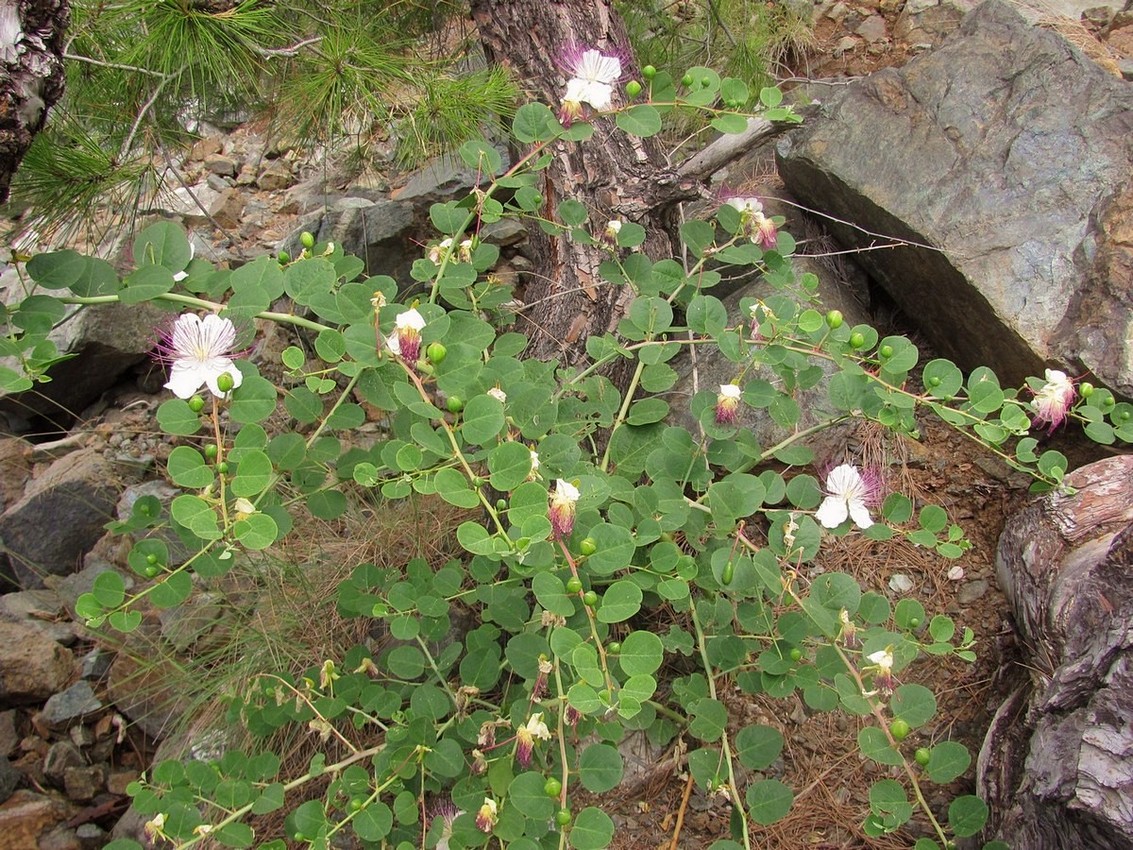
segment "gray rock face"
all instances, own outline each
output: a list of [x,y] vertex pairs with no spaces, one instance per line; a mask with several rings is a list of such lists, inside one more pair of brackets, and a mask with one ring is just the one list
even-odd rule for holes
[[9,575],[23,588],[43,587],[43,575],[67,575],[81,567],[82,557],[102,535],[104,524],[113,517],[124,471],[113,466],[94,449],[84,449],[56,461],[45,473],[31,483],[22,499],[0,516],[0,538],[4,541],[10,569]]
[[888,234],[928,246],[866,251],[856,258],[922,328],[939,351],[965,369],[988,363],[1008,382],[1018,383],[1053,360],[1074,373],[1090,372],[1123,396],[1133,395],[1133,343],[1130,287],[1112,279],[1111,268],[1130,270],[1129,252],[1133,249],[1130,179],[1133,168],[1133,89],[1101,70],[1055,33],[1029,26],[1006,4],[990,0],[966,17],[956,35],[936,50],[897,70],[883,70],[834,94],[815,117],[778,145],[780,173],[791,191],[805,203],[865,229],[832,224],[834,235],[848,246],[865,247],[880,242],[876,234]]
[[0,620],[0,705],[6,707],[46,699],[66,685],[73,673],[73,656],[68,650],[53,640],[45,633],[27,623],[12,623]]

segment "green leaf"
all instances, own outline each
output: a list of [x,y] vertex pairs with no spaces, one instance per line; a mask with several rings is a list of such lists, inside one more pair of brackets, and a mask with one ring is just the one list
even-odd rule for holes
[[910,727],[916,728],[928,722],[936,714],[936,699],[931,690],[919,684],[911,683],[902,685],[896,688],[891,701],[890,709],[894,717],[906,721]]
[[784,743],[783,734],[776,728],[763,725],[752,725],[744,728],[735,737],[734,742],[736,753],[741,763],[750,770],[765,770],[780,756]]
[[99,574],[94,580],[91,592],[92,596],[102,608],[107,609],[117,608],[123,603],[125,596],[125,582],[121,575],[113,570],[108,570]]
[[577,814],[568,837],[571,846],[576,850],[602,850],[609,846],[614,834],[614,823],[610,816],[600,809],[595,807],[587,807]]
[[525,817],[535,820],[548,820],[553,814],[556,808],[555,801],[544,792],[546,777],[536,771],[529,771],[521,774],[513,779],[508,787],[508,799]]
[[579,761],[579,777],[584,788],[593,793],[601,793],[612,790],[621,782],[624,768],[622,757],[616,747],[605,744],[592,744],[582,751]]
[[124,281],[126,287],[119,291],[119,300],[125,304],[137,304],[152,300],[170,291],[173,287],[175,282],[172,274],[165,266],[155,265],[147,265],[140,268],[128,275]]
[[660,667],[663,660],[664,650],[661,638],[652,632],[642,631],[635,631],[626,636],[622,643],[622,648],[618,658],[619,663],[623,671],[629,676],[653,674]]
[[380,843],[389,833],[393,825],[393,813],[389,806],[379,800],[368,802],[365,808],[355,814],[351,822],[351,826],[358,838],[365,842]]
[[968,794],[957,798],[949,805],[948,814],[948,821],[954,833],[959,837],[966,837],[974,835],[980,831],[987,821],[989,810],[988,806],[979,798]]
[[158,408],[157,415],[158,424],[165,433],[178,436],[187,436],[197,433],[201,427],[201,417],[189,408],[187,401],[180,399],[171,399],[162,403]]
[[488,457],[488,464],[491,487],[506,492],[516,488],[530,477],[532,472],[532,463],[531,450],[524,444],[517,442],[505,442],[492,449]]
[[231,393],[232,399],[229,409],[229,415],[233,421],[244,424],[262,422],[276,410],[276,390],[272,383],[257,375],[245,375],[242,384]]
[[648,137],[660,132],[662,125],[661,116],[657,109],[647,104],[640,104],[629,108],[618,113],[616,119],[617,126],[623,131],[631,135],[642,137]]
[[929,762],[925,767],[925,772],[932,781],[942,785],[951,782],[965,773],[971,762],[971,755],[963,744],[952,741],[943,741],[933,746]]
[[473,397],[465,407],[461,432],[468,443],[477,445],[486,446],[498,435],[505,425],[504,409],[499,400],[486,394]]
[[253,450],[241,455],[236,473],[231,482],[231,491],[235,497],[251,497],[259,494],[268,488],[274,479],[274,475],[271,461],[265,452],[258,450]]
[[188,446],[177,446],[171,452],[166,466],[170,477],[177,486],[190,489],[204,489],[213,483],[215,479],[215,470],[207,464],[201,454],[195,449]]
[[873,726],[867,726],[858,733],[858,743],[860,751],[868,758],[883,765],[901,766],[904,762],[902,756],[890,744],[883,730]]
[[709,743],[717,741],[723,735],[728,719],[727,710],[723,703],[715,699],[709,698],[703,698],[693,703],[689,708],[693,718],[689,725],[689,732],[698,739]]
[[516,112],[512,125],[512,133],[520,142],[531,143],[546,141],[552,138],[562,129],[552,110],[544,104],[537,102],[532,102],[523,105]]
[[794,797],[793,792],[786,784],[774,779],[763,779],[750,785],[745,796],[751,819],[764,826],[777,822],[787,815],[793,803]]
[[163,609],[176,607],[188,599],[192,591],[192,581],[188,573],[184,571],[169,574],[155,584],[149,593],[148,597],[155,607]]
[[267,513],[256,513],[237,521],[233,527],[233,531],[240,544],[251,550],[262,550],[276,542],[281,535],[275,519]]
[[622,580],[610,585],[603,594],[601,604],[596,613],[597,620],[606,623],[614,623],[623,622],[631,618],[640,610],[643,596],[641,588],[631,580]]

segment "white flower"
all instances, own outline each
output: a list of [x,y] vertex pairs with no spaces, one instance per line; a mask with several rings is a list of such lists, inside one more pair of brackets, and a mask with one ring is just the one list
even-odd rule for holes
[[532,473],[536,473],[540,466],[540,461],[538,453],[534,450],[530,450],[530,454],[531,468]]
[[230,320],[211,313],[202,320],[194,314],[184,314],[175,321],[170,330],[163,333],[158,345],[160,359],[171,363],[170,378],[164,386],[180,398],[189,399],[204,384],[215,396],[224,398],[228,393],[220,389],[217,382],[221,375],[228,375],[232,380],[231,390],[242,385],[242,374],[233,363],[232,350],[236,337],[236,328]]
[[742,396],[742,390],[738,385],[732,384],[720,385],[715,411],[715,420],[717,424],[725,425],[732,424],[736,421],[738,413],[739,403]]
[[758,214],[762,214],[763,207],[761,202],[756,197],[734,197],[726,199],[726,203],[741,213],[741,216],[748,217]]
[[492,387],[487,390],[486,394],[497,400],[502,404],[506,403],[507,399],[506,393],[498,387]]
[[483,804],[478,811],[475,821],[477,828],[486,834],[491,832],[498,820],[498,807],[496,803],[493,799],[486,797]]
[[420,332],[425,326],[425,320],[414,307],[398,315],[395,321],[394,333],[387,339],[387,346],[392,353],[411,363],[415,363],[419,355],[421,340]]
[[1046,369],[1045,374],[1045,383],[1034,395],[1030,405],[1035,412],[1034,422],[1035,426],[1044,424],[1048,425],[1048,432],[1055,430],[1063,421],[1077,394],[1073,381],[1063,371]]
[[867,507],[872,498],[875,487],[864,479],[855,466],[848,464],[843,464],[834,468],[827,477],[826,484],[827,495],[816,513],[816,518],[823,527],[830,529],[837,528],[849,517],[859,527],[863,529],[869,528],[873,523]]
[[547,725],[544,721],[542,712],[538,712],[531,715],[525,726],[526,731],[534,738],[542,740],[551,740],[551,733]]
[[605,55],[594,48],[574,52],[567,59],[567,67],[571,77],[567,83],[562,105],[561,118],[567,123],[581,115],[584,104],[600,111],[609,108],[612,102],[613,84],[621,77],[622,67],[619,57]]

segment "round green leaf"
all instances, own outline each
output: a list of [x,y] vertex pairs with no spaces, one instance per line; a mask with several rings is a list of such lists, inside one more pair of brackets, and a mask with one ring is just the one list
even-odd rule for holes
[[770,766],[781,753],[784,743],[783,735],[777,728],[763,725],[752,725],[744,728],[736,735],[734,743],[738,758],[745,767],[751,770],[763,770]]
[[952,741],[944,741],[933,746],[929,762],[925,768],[925,772],[932,781],[941,784],[947,784],[965,773],[971,762],[971,756],[966,747],[962,744]]
[[648,674],[653,674],[662,664],[664,651],[662,641],[655,633],[643,631],[635,631],[626,636],[622,643],[622,648],[618,660],[623,671],[629,676]]
[[600,793],[611,790],[620,783],[624,767],[622,758],[616,747],[601,743],[589,745],[583,752],[579,760],[579,774],[582,785],[591,793]]
[[654,135],[660,131],[662,127],[661,117],[657,109],[647,104],[640,104],[629,108],[618,113],[616,119],[617,126],[628,134],[641,137],[648,137]]
[[792,790],[779,780],[765,779],[754,783],[747,789],[746,800],[752,820],[762,825],[772,824],[786,816],[790,809],[794,798]]
[[959,837],[966,837],[974,835],[982,829],[988,818],[989,809],[985,802],[977,797],[969,795],[964,795],[953,800],[948,809],[948,822],[955,834]]
[[614,822],[604,811],[595,807],[587,807],[578,813],[569,834],[569,841],[574,850],[602,850],[609,846],[614,834]]
[[484,394],[473,397],[466,405],[461,430],[465,440],[470,444],[487,445],[497,436],[504,427],[505,421],[503,405],[494,397]]
[[642,589],[635,583],[629,580],[622,580],[610,585],[603,594],[601,604],[595,616],[600,622],[609,623],[616,623],[625,621],[633,616],[640,610],[643,597]]

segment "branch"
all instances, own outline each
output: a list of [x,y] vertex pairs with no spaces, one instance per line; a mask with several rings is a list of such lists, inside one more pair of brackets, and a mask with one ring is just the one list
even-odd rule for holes
[[778,135],[793,124],[771,122],[761,118],[753,117],[747,120],[747,129],[741,133],[721,137],[681,164],[678,169],[678,174],[683,177],[706,178],[755,147]]

